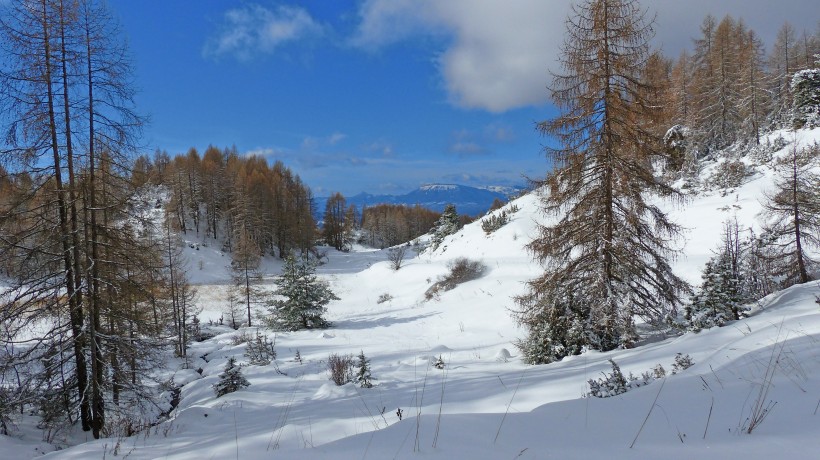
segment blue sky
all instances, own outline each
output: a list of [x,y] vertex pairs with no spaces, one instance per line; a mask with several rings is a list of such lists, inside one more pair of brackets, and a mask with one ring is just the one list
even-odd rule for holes
[[[478,186],[524,184],[523,176],[542,177],[550,167],[540,148],[547,140],[538,135],[533,124],[556,114],[548,102],[549,69],[554,66],[570,4],[564,0],[474,0],[248,1],[110,0],[110,8],[119,19],[133,56],[139,109],[151,118],[143,137],[147,152],[163,148],[173,155],[194,146],[202,152],[209,143],[220,147],[235,145],[241,153],[255,153],[283,162],[301,176],[318,197],[334,192],[404,193],[425,183],[444,182]],[[741,16],[770,45],[783,21],[788,20],[800,31],[815,32],[820,11],[814,0],[656,0],[643,3],[658,15],[656,44],[672,56],[689,44],[705,14]]]

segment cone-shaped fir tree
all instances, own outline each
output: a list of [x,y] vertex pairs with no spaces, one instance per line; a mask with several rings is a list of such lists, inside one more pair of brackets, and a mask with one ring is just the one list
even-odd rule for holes
[[304,258],[298,260],[291,254],[285,261],[282,275],[274,281],[278,289],[273,293],[284,298],[273,301],[271,310],[272,316],[270,322],[272,327],[284,330],[294,330],[329,327],[329,323],[324,317],[326,306],[331,300],[340,300],[329,288],[326,283],[318,279],[315,274],[316,267],[315,263]]
[[230,357],[226,365],[224,372],[219,375],[220,380],[213,386],[217,397],[240,390],[251,385],[241,373],[241,368],[236,365],[235,358]]

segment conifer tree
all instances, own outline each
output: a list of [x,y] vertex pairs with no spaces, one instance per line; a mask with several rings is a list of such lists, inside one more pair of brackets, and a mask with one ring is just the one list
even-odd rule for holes
[[455,233],[461,228],[460,221],[455,205],[451,204],[447,204],[442,214],[436,222],[434,228],[431,240],[431,246],[432,250],[436,250],[443,241],[445,237]]
[[373,384],[371,383],[372,378],[370,366],[370,361],[364,354],[362,350],[358,356],[356,365],[357,369],[355,377],[355,382],[359,384],[363,388],[372,388]]
[[711,258],[707,263],[702,274],[703,282],[698,291],[693,297],[690,305],[686,307],[684,315],[689,328],[696,331],[716,326],[723,326],[727,321],[739,319],[741,306],[743,302],[741,290],[741,281],[733,272],[730,255],[724,251]]
[[285,298],[272,301],[270,324],[275,328],[292,331],[302,329],[325,328],[329,326],[329,322],[324,318],[326,307],[332,300],[340,299],[332,292],[324,281],[318,279],[315,274],[316,267],[315,263],[305,258],[297,259],[291,254],[285,261],[282,275],[274,281],[277,287],[274,294]]
[[[636,339],[633,316],[638,315],[657,323],[676,309],[687,286],[671,270],[667,259],[675,253],[668,245],[680,232],[679,226],[669,221],[662,210],[645,199],[651,194],[679,197],[679,193],[656,179],[649,161],[660,153],[659,141],[636,122],[658,109],[640,75],[648,55],[652,27],[636,0],[586,0],[573,8],[560,61],[564,73],[553,76],[552,98],[562,113],[558,118],[538,123],[541,133],[557,137],[560,147],[546,149],[557,168],[545,180],[543,204],[547,215],[558,217],[555,224],[541,227],[538,236],[528,247],[545,267],[545,273],[529,283],[529,293],[517,298],[516,319],[528,329],[529,337],[521,343],[527,361],[538,364],[560,358],[561,353],[551,351],[552,344],[536,340],[540,335],[554,336],[551,342],[570,343],[568,324],[582,324],[582,345],[601,350],[632,346]],[[562,321],[567,310],[575,316],[569,321]],[[573,344],[572,353],[580,348]]]
[[248,326],[252,326],[252,304],[258,302],[262,292],[256,287],[256,283],[261,280],[261,275],[259,269],[261,262],[261,257],[259,252],[259,248],[245,225],[243,225],[237,230],[236,245],[231,255],[231,265],[230,265],[234,286],[246,306]]
[[820,190],[817,186],[820,181],[819,175],[813,171],[820,156],[820,143],[799,149],[796,142],[787,155],[775,164],[778,175],[775,184],[775,193],[767,194],[764,206],[764,213],[768,220],[764,230],[769,239],[773,253],[771,258],[777,270],[784,278],[784,287],[810,281],[811,268],[816,262],[809,255],[809,248],[820,248]]
[[220,397],[227,394],[232,393],[250,386],[250,384],[246,378],[241,374],[241,367],[237,365],[234,357],[230,357],[226,365],[224,372],[219,375],[220,380],[213,386],[216,396]]

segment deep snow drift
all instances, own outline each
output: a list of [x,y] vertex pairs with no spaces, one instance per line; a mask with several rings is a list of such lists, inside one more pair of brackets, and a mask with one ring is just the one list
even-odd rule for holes
[[[541,271],[524,249],[542,220],[536,195],[527,195],[513,202],[520,208],[510,223],[487,236],[478,221],[447,239],[437,251],[413,257],[399,271],[391,271],[384,252],[328,253],[328,261],[319,271],[341,299],[328,305],[332,329],[279,333],[261,330],[275,340],[278,356],[275,365],[242,367],[251,387],[216,399],[212,387],[231,355],[243,363],[246,344],[234,345],[233,337],[244,332],[214,325],[215,338],[191,345],[192,369],[183,369],[172,359],[163,375],[182,387],[180,404],[167,421],[138,437],[92,441],[49,454],[47,458],[76,459],[126,457],[131,459],[274,458],[487,458],[815,458],[820,450],[820,305],[815,302],[820,286],[816,281],[773,294],[757,304],[751,317],[719,328],[654,340],[634,349],[586,353],[547,366],[522,365],[513,342],[524,334],[510,318],[511,297],[524,292],[524,283]],[[758,227],[759,200],[772,183],[772,169],[760,165],[755,176],[733,191],[703,192],[680,207],[667,207],[673,219],[687,227],[682,256],[673,264],[677,273],[692,284],[700,283],[700,272],[719,240],[723,222],[735,214],[742,227]],[[203,322],[218,319],[228,287],[226,267],[230,259],[210,245],[187,248],[190,278],[198,284]],[[639,375],[661,363],[668,376],[610,399],[583,398],[589,380],[609,371],[612,357],[625,373]],[[326,360],[331,353],[356,355],[362,350],[371,360],[375,387],[335,386],[328,378]],[[483,276],[426,301],[424,293],[453,259],[461,256],[483,261],[487,268]],[[25,430],[18,438],[0,436],[0,458],[27,458],[46,450],[34,429]],[[688,354],[696,365],[671,376],[670,372],[677,353]],[[747,434],[755,409],[770,409],[760,425]],[[798,133],[801,144],[820,139],[820,129]],[[267,260],[265,270],[275,276],[280,262]],[[444,370],[431,366],[441,356]]]

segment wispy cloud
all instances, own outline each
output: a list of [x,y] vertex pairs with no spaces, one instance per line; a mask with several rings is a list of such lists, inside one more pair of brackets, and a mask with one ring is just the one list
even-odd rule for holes
[[286,44],[321,36],[324,32],[324,27],[312,18],[306,10],[300,7],[281,5],[274,8],[268,8],[255,4],[250,4],[229,10],[225,13],[217,35],[209,39],[202,50],[205,57],[217,59],[227,55],[246,62],[259,54],[271,54],[278,48]]

